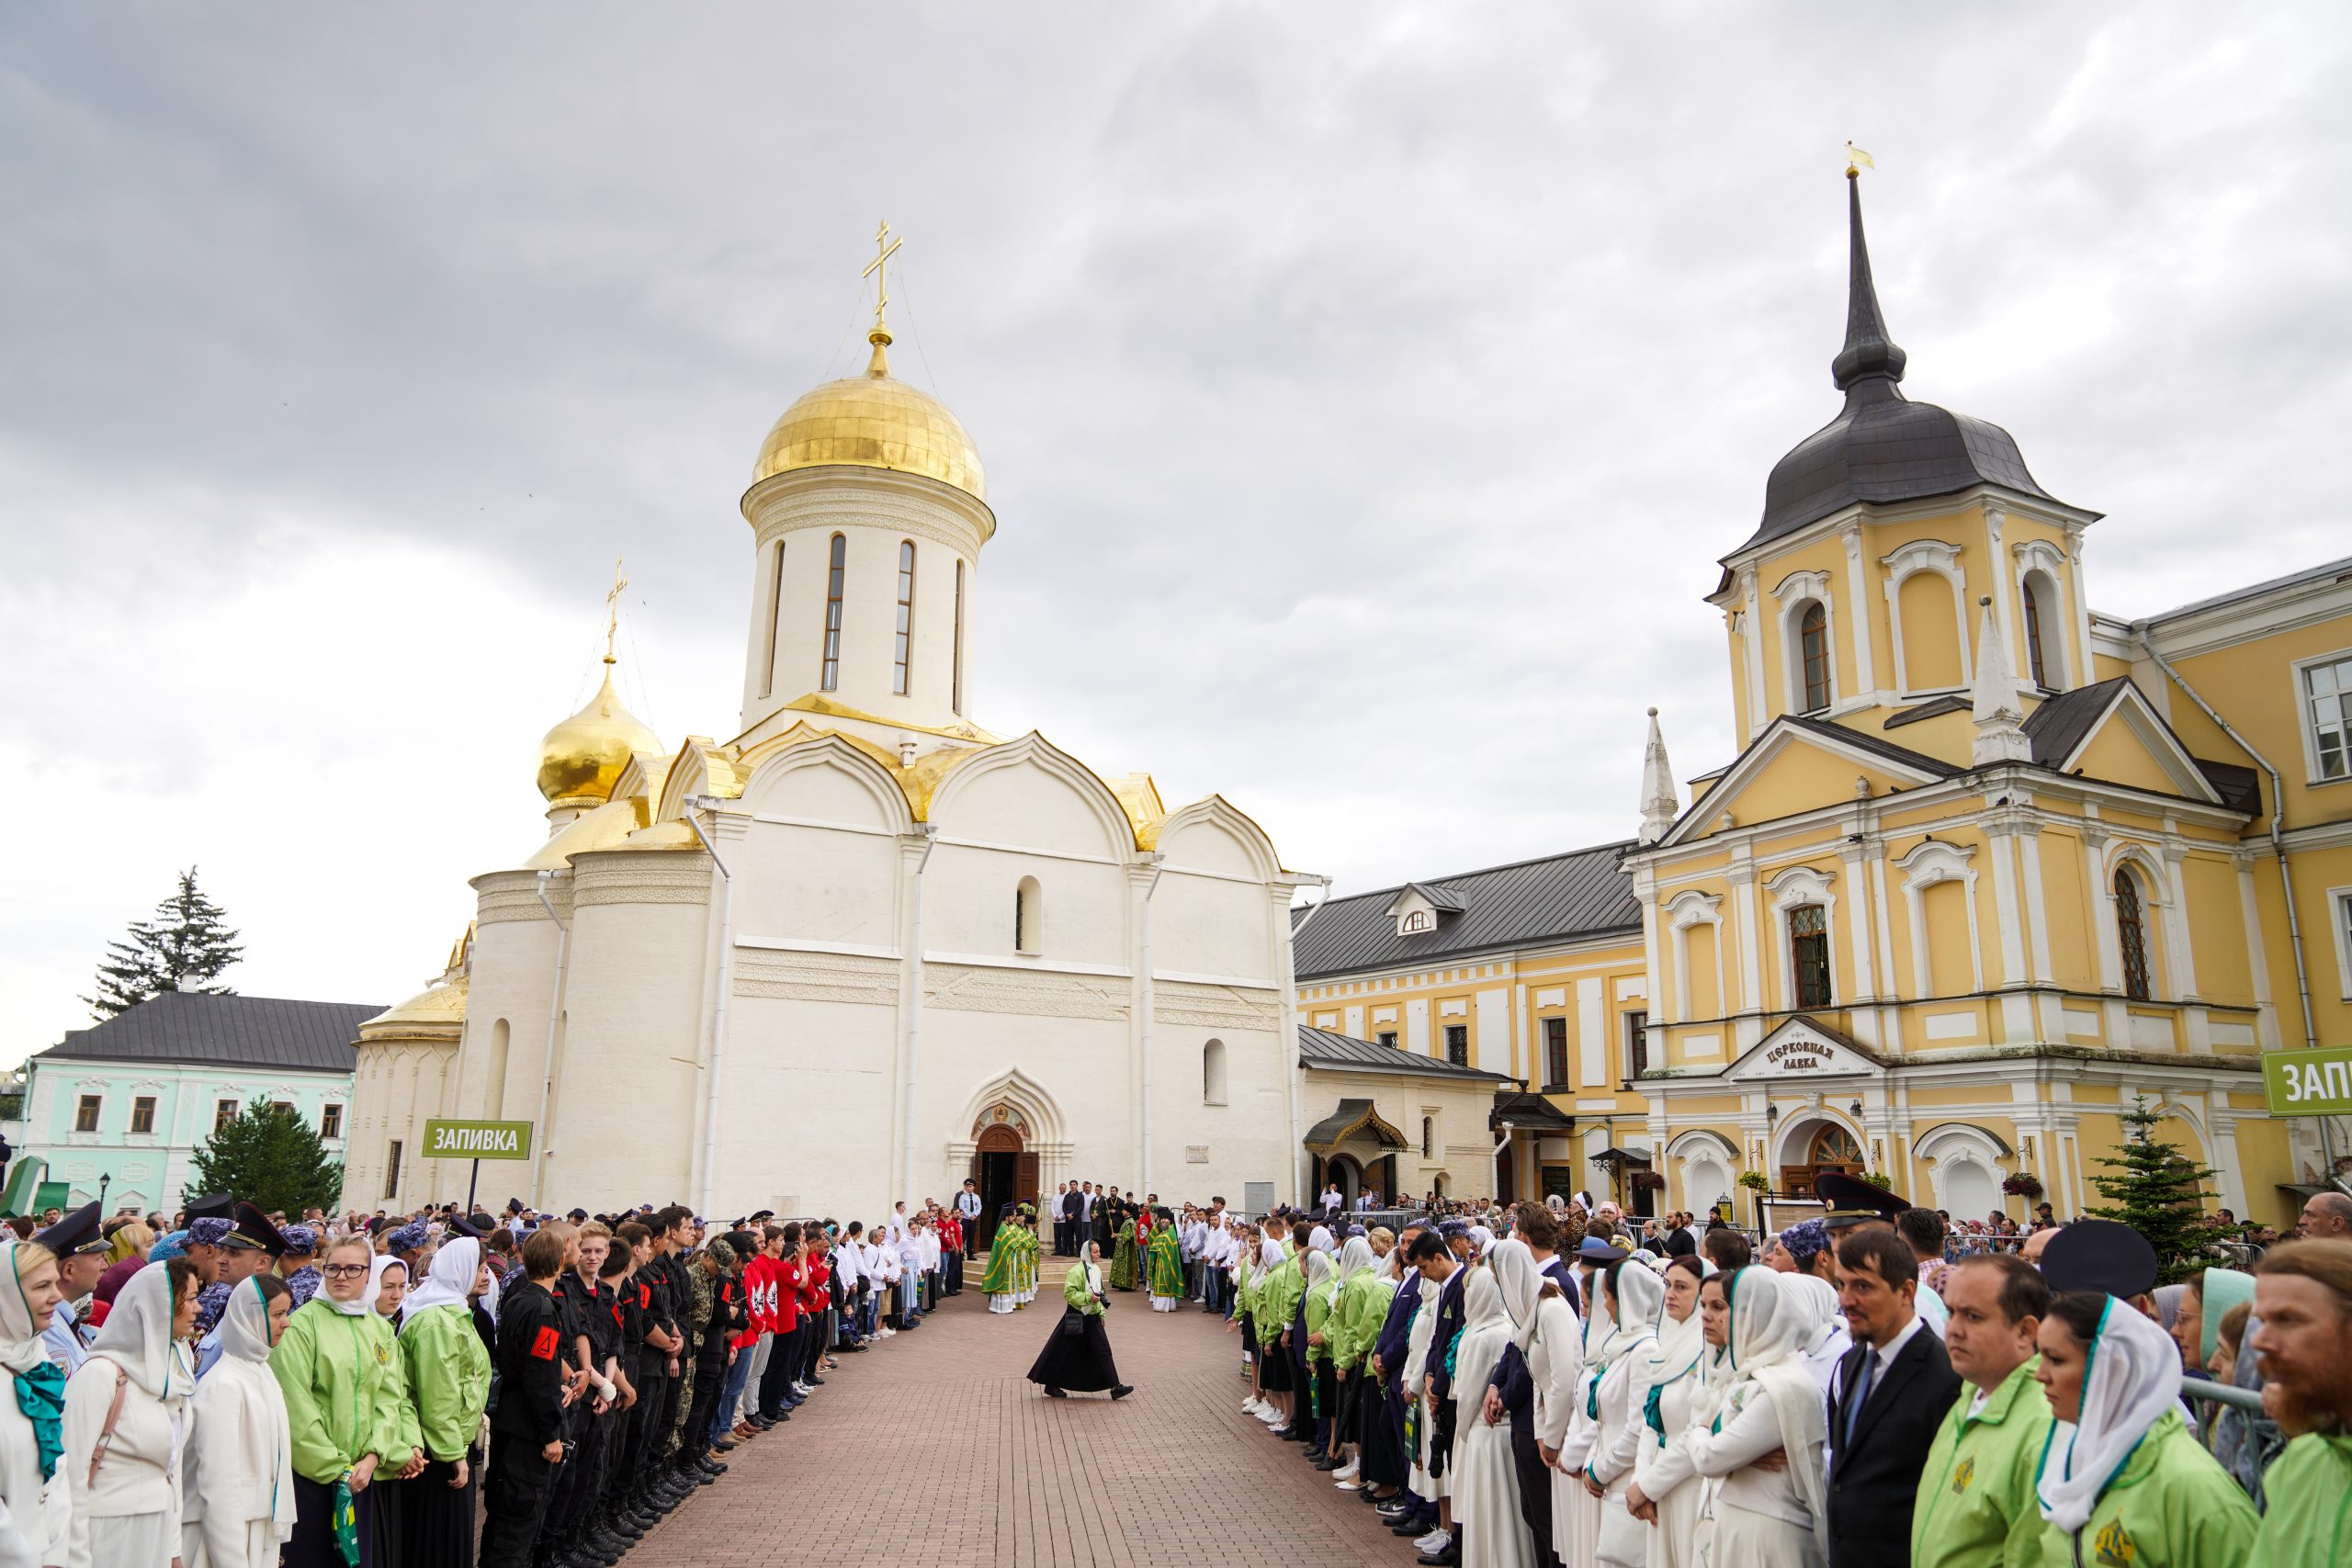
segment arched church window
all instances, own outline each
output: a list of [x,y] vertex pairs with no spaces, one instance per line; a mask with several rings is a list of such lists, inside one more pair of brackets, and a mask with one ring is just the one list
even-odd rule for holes
[[763,686],[763,696],[773,694],[785,575],[786,544],[781,539],[776,544],[772,576],[770,611],[770,620],[767,634]]
[[2032,581],[2029,578],[2022,596],[2025,637],[2030,677],[2035,685],[2047,690],[2052,687],[2046,671],[2040,598]]
[[1213,1105],[1227,1104],[1227,1048],[1221,1040],[1212,1038],[1205,1043],[1203,1055],[1204,1086],[1204,1103]]
[[1799,642],[1804,687],[1804,713],[1813,713],[1829,707],[1831,700],[1831,677],[1826,609],[1817,600],[1807,604],[1799,620]]
[[959,716],[963,713],[963,694],[962,689],[964,653],[965,565],[959,558],[955,566],[952,664],[951,710]]
[[2125,992],[2129,999],[2146,1000],[2152,997],[2143,901],[2136,877],[2129,867],[2118,867],[2113,884]]
[[837,690],[842,631],[846,544],[844,536],[837,533],[831,538],[826,604],[824,619],[820,689],[830,691]]
[[1042,926],[1042,894],[1039,883],[1033,877],[1023,877],[1016,886],[1014,918],[1014,945],[1016,953],[1034,954],[1039,952]]
[[915,587],[915,547],[910,541],[902,541],[899,562],[894,657],[894,694],[904,695],[910,689],[910,644]]
[[1787,914],[1794,982],[1793,1006],[1800,1008],[1826,1008],[1833,1005],[1826,910],[1821,904],[1805,904],[1792,908]]
[[1420,1122],[1420,1140],[1421,1155],[1424,1159],[1432,1158],[1433,1144],[1433,1118],[1424,1115]]

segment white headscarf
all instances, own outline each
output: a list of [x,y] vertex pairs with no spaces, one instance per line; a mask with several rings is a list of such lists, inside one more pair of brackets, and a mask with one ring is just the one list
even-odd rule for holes
[[1331,1277],[1333,1265],[1328,1254],[1320,1250],[1310,1249],[1305,1256],[1304,1268],[1305,1288],[1309,1292]]
[[1258,1258],[1260,1272],[1269,1271],[1280,1266],[1284,1259],[1282,1241],[1271,1235],[1264,1235],[1260,1242]]
[[1313,1227],[1308,1243],[1309,1249],[1328,1256],[1335,1251],[1335,1242],[1332,1234],[1328,1227],[1318,1224]]
[[1651,1351],[1649,1384],[1656,1388],[1679,1380],[1697,1366],[1709,1348],[1704,1343],[1702,1318],[1694,1295],[1693,1304],[1688,1317],[1679,1322],[1667,1314],[1665,1303],[1661,1298],[1656,1342]]
[[1533,1338],[1537,1323],[1537,1304],[1544,1280],[1525,1243],[1513,1239],[1498,1243],[1491,1253],[1489,1269],[1498,1291],[1501,1310],[1511,1325],[1511,1339],[1524,1354]]
[[175,1305],[168,1266],[150,1264],[135,1272],[122,1289],[90,1347],[89,1357],[109,1359],[145,1393],[160,1400],[184,1400],[194,1392],[196,1378],[185,1347],[173,1338]]
[[1474,1244],[1476,1257],[1484,1259],[1496,1245],[1496,1238],[1493,1231],[1484,1224],[1472,1224],[1468,1234]]
[[388,1253],[372,1258],[368,1278],[356,1302],[348,1303],[330,1299],[332,1304],[347,1315],[363,1316],[374,1314],[376,1302],[380,1292],[382,1276],[391,1267],[401,1267],[406,1278],[411,1272],[405,1261],[396,1255]]
[[219,1344],[222,1356],[256,1363],[266,1362],[271,1349],[267,1303],[255,1279],[249,1279],[233,1287],[220,1321]]
[[[400,1319],[403,1325],[420,1312],[435,1307],[451,1305],[465,1306],[481,1268],[481,1244],[472,1237],[459,1237],[445,1243],[435,1254],[424,1280],[408,1293],[401,1305]],[[371,1277],[371,1285],[379,1283],[379,1275]]]
[[1727,1420],[1758,1397],[1769,1398],[1775,1411],[1792,1478],[1796,1481],[1816,1524],[1826,1522],[1822,1463],[1826,1433],[1826,1408],[1818,1387],[1801,1363],[1800,1353],[1816,1325],[1812,1297],[1784,1285],[1789,1277],[1753,1265],[1730,1274],[1724,1284],[1731,1310],[1724,1416]]
[[[1613,1364],[1620,1357],[1655,1339],[1665,1302],[1664,1281],[1651,1269],[1630,1259],[1617,1267],[1608,1292],[1615,1328],[1600,1352],[1605,1359]],[[1611,1278],[1604,1273],[1604,1283]]]
[[22,1284],[20,1245],[12,1237],[0,1247],[0,1364],[12,1373],[28,1372],[47,1359],[46,1346],[34,1324],[32,1310]]
[[1826,1280],[1811,1275],[1791,1273],[1780,1276],[1783,1289],[1796,1293],[1814,1316],[1813,1326],[1800,1346],[1800,1351],[1817,1354],[1825,1349],[1829,1341],[1844,1333],[1847,1326],[1842,1315],[1837,1289]]
[[2164,1330],[2133,1307],[2109,1297],[2091,1343],[2085,1348],[2086,1364],[2078,1424],[2057,1424],[2043,1453],[2036,1488],[2043,1517],[2069,1534],[2081,1529],[2102,1493],[2148,1431],[2179,1400],[2183,1372],[2178,1347]]
[[1355,1276],[1373,1268],[1374,1258],[1368,1239],[1363,1236],[1350,1237],[1340,1251],[1337,1267],[1338,1284],[1342,1288]]
[[1464,1333],[1500,1325],[1508,1326],[1509,1321],[1500,1289],[1490,1269],[1473,1270],[1464,1291]]

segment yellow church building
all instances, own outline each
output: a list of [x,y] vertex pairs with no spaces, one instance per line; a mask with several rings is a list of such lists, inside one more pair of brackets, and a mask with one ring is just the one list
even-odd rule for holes
[[2266,1112],[2260,1052],[2352,1043],[2352,558],[2134,621],[2090,609],[2084,546],[2101,515],[2046,493],[2007,431],[1902,395],[1905,356],[1884,327],[1849,175],[1850,272],[1846,340],[1831,367],[1844,406],[1771,469],[1761,518],[1706,597],[1723,616],[1739,755],[1677,792],[1653,710],[1636,839],[1332,901],[1295,933],[1302,1023],[1510,1076],[1530,1092],[1499,1095],[1488,1142],[1408,1150],[1394,1180],[1412,1193],[1614,1192],[1640,1211],[1748,1209],[1743,1187],[1803,1196],[1821,1168],[1876,1173],[1911,1199],[1968,1220],[2030,1206],[2003,1183],[2030,1175],[2063,1215],[2101,1201],[2090,1184],[2136,1098],[2164,1114],[2164,1137],[2214,1171],[2210,1201],[2255,1221],[2283,1223],[2346,1145],[2340,1129]]

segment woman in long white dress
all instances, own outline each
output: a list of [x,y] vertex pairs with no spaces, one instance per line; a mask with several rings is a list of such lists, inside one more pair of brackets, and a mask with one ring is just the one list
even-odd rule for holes
[[186,1451],[184,1563],[194,1564],[198,1541],[210,1568],[277,1568],[282,1543],[290,1536],[295,1519],[289,1424],[282,1390],[266,1364],[294,1303],[284,1281],[266,1272],[235,1285],[220,1317],[220,1354],[193,1395],[194,1434]]
[[1401,1385],[1408,1411],[1408,1492],[1424,1502],[1424,1517],[1431,1528],[1414,1543],[1426,1549],[1443,1533],[1437,1525],[1438,1511],[1447,1494],[1451,1477],[1432,1472],[1435,1412],[1427,1386],[1428,1363],[1442,1283],[1421,1273],[1418,1265],[1410,1265],[1414,1273],[1399,1288],[1419,1290],[1419,1302],[1408,1333],[1407,1356]]
[[61,1561],[67,1504],[60,1469],[64,1373],[48,1357],[43,1337],[63,1293],[57,1260],[45,1246],[16,1240],[12,1232],[0,1231],[10,1239],[0,1247],[0,1365],[6,1369],[8,1388],[0,1393],[0,1568],[31,1568]]
[[1594,1548],[1597,1561],[1616,1568],[1641,1568],[1647,1557],[1646,1529],[1626,1512],[1625,1496],[1644,1435],[1650,1356],[1665,1296],[1664,1283],[1645,1261],[1635,1257],[1614,1264],[1598,1276],[1613,1329],[1594,1353],[1592,1364],[1599,1373],[1587,1407],[1599,1427],[1585,1466],[1585,1489],[1600,1503],[1601,1516]]
[[1741,1568],[1824,1568],[1826,1558],[1818,1528],[1825,1516],[1822,1457],[1826,1429],[1823,1402],[1800,1351],[1819,1328],[1812,1296],[1784,1284],[1785,1277],[1765,1268],[1752,1267],[1709,1280],[1708,1294],[1720,1288],[1729,1325],[1720,1402],[1703,1396],[1690,1426],[1657,1464],[1660,1485],[1690,1473],[1713,1481],[1711,1561]]
[[[1481,1404],[1464,1399],[1449,1463],[1453,1472],[1452,1515],[1463,1568],[1533,1568],[1532,1540],[1522,1517],[1507,1416],[1494,1421]],[[1493,1272],[1484,1268],[1472,1269],[1464,1292],[1464,1326],[1455,1349],[1455,1387],[1467,1391],[1485,1390],[1513,1335]]]
[[72,1499],[65,1568],[170,1568],[181,1548],[181,1452],[189,1432],[189,1404],[197,1381],[185,1342],[193,1333],[200,1280],[192,1261],[177,1258],[142,1269],[125,1285],[90,1347],[89,1357],[67,1382],[61,1466]]
[[1698,1304],[1706,1267],[1693,1255],[1671,1258],[1663,1278],[1667,1299],[1648,1359],[1647,1392],[1634,1479],[1626,1490],[1626,1506],[1648,1524],[1645,1568],[1698,1568],[1697,1532],[1701,1488],[1693,1476],[1668,1493],[1659,1486],[1658,1460],[1690,1426],[1711,1352]]

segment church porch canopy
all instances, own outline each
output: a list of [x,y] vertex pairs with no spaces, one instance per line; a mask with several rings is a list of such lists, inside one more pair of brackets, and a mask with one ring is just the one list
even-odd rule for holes
[[1371,1100],[1351,1098],[1340,1100],[1337,1110],[1309,1129],[1303,1139],[1304,1146],[1318,1156],[1329,1156],[1343,1143],[1360,1132],[1370,1134],[1383,1150],[1404,1150],[1408,1145],[1403,1134],[1379,1116]]
[[1574,1120],[1541,1095],[1506,1090],[1498,1092],[1488,1119],[1490,1130],[1500,1131],[1507,1125],[1512,1132],[1565,1133],[1574,1130]]

